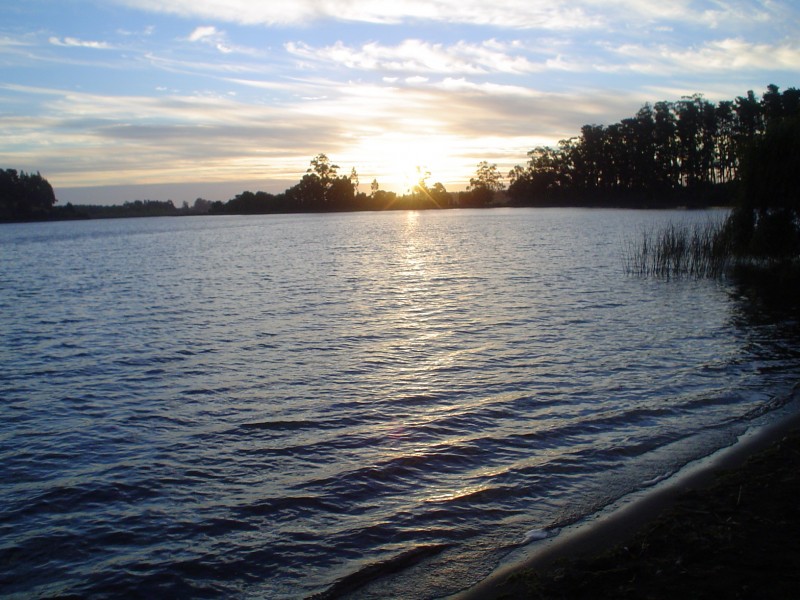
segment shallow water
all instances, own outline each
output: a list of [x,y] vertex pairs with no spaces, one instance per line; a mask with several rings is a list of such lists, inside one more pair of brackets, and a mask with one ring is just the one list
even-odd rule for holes
[[0,594],[23,597],[53,595],[295,598],[326,592],[336,596],[430,598],[452,593],[485,575],[532,530],[561,527],[733,440],[755,417],[763,418],[796,381],[798,326],[792,316],[761,308],[733,282],[637,279],[623,274],[624,240],[656,222],[719,219],[724,213],[518,209],[511,210],[148,219],[0,225],[0,480]]

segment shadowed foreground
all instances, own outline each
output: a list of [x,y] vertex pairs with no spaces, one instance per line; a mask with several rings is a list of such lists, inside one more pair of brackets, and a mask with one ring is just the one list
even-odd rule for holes
[[487,598],[767,598],[794,598],[800,585],[800,430],[795,429],[768,448],[751,457],[738,468],[720,473],[709,486],[683,493],[653,521],[626,542],[600,554],[583,558],[560,558],[539,570],[520,570],[480,595]]

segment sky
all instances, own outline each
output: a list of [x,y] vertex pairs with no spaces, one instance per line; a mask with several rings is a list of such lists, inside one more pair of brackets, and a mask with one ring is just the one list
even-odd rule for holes
[[54,186],[59,202],[114,204],[137,199],[226,200],[245,190],[279,193],[299,181],[314,156],[324,152],[344,175],[356,168],[362,192],[376,179],[382,189],[403,193],[412,183],[418,166],[451,191],[464,189],[481,161],[496,164],[502,173],[527,162],[527,151],[578,135],[583,124],[610,124],[633,115],[642,105],[699,93],[712,101],[731,100],[753,89],[759,97],[768,84],[800,88],[800,4],[796,0],[762,1],[617,0],[135,0],[0,0],[0,167],[40,173]]

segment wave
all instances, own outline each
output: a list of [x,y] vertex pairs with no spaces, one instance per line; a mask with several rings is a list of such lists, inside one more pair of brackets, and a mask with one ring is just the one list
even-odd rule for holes
[[434,544],[430,545],[422,545],[402,552],[394,557],[374,563],[368,564],[357,571],[339,579],[326,591],[309,596],[307,600],[333,600],[353,593],[371,582],[397,572],[405,570],[426,559],[436,555],[452,547],[452,544]]

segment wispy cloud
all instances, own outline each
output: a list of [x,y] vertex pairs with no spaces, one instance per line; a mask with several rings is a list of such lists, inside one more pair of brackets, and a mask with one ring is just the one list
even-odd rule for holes
[[118,3],[139,9],[188,17],[197,17],[244,24],[285,25],[306,24],[326,20],[390,24],[427,21],[447,22],[520,28],[533,27],[551,29],[577,29],[599,24],[601,19],[588,13],[581,7],[569,2],[530,0],[512,0],[508,2],[491,4],[478,0],[332,0],[325,2],[314,0],[294,0],[290,2],[270,0],[255,2],[248,0],[114,0]]
[[55,46],[66,47],[85,48],[105,50],[111,49],[114,47],[107,42],[82,40],[74,37],[66,37],[62,38],[51,36],[48,41],[51,44]]
[[227,54],[234,52],[227,42],[225,34],[213,26],[199,26],[186,38],[191,42],[199,42],[210,45],[217,49],[220,53]]
[[190,42],[197,42],[211,46],[223,54],[228,54],[235,53],[253,56],[257,56],[262,53],[257,50],[232,44],[228,39],[226,32],[220,30],[214,26],[199,26],[190,33],[187,39]]
[[451,45],[433,43],[418,39],[408,39],[393,47],[372,42],[357,47],[348,45],[340,41],[331,46],[314,47],[302,42],[290,42],[285,45],[287,52],[305,60],[328,64],[336,64],[346,68],[367,71],[414,73],[452,73],[475,74],[498,73],[521,74],[541,71],[544,67],[513,51],[516,44],[501,42],[493,39],[479,44],[462,41]]
[[148,37],[153,35],[156,31],[156,26],[150,25],[139,31],[133,31],[126,29],[121,28],[116,30],[119,35],[128,37],[131,36],[137,36]]
[[60,0],[38,0],[37,11],[0,9],[0,62],[5,74],[0,86],[0,163],[45,172],[57,186],[195,181],[256,181],[291,182],[303,174],[311,156],[325,151],[344,167],[356,166],[364,180],[385,179],[398,161],[420,161],[449,187],[465,184],[480,159],[495,162],[503,169],[525,161],[527,149],[578,134],[583,123],[611,123],[634,113],[644,102],[675,99],[695,91],[720,100],[771,84],[796,85],[800,55],[800,6],[789,0],[510,0],[501,3],[472,0],[110,0],[118,6],[108,11],[64,11]]
[[30,36],[23,37],[7,35],[0,35],[0,49],[5,48],[9,48],[30,46],[35,43],[30,39]]
[[316,0],[263,0],[255,3],[250,0],[113,0],[118,3],[146,11],[245,24],[260,24],[272,26],[301,25],[327,20],[391,24],[431,21],[521,29],[541,29],[563,31],[614,26],[622,22],[646,25],[662,22],[691,23],[707,27],[758,20],[766,22],[780,15],[780,8],[771,2],[726,1],[660,0],[511,0],[500,3],[488,3],[483,0],[329,0],[323,3]]
[[[8,92],[36,98],[43,116],[1,126],[12,138],[0,160],[29,153],[62,170],[59,179],[61,185],[78,186],[94,182],[141,183],[184,180],[219,181],[227,178],[289,180],[301,174],[310,156],[323,151],[358,168],[366,177],[384,178],[392,169],[390,148],[417,148],[418,160],[430,155],[430,168],[450,171],[433,173],[435,177],[457,179],[474,170],[475,152],[482,147],[480,156],[509,167],[523,161],[525,151],[537,143],[569,136],[579,110],[569,97],[534,93],[511,87],[468,84],[465,80],[446,78],[421,88],[363,84],[340,84],[323,80],[296,81],[292,86],[297,98],[280,106],[248,105],[233,98],[200,95],[151,97],[91,94],[48,88],[2,86]],[[526,117],[532,112],[543,115],[535,124]],[[67,149],[81,147],[80,157],[73,156]],[[382,156],[375,150],[382,144],[387,147]],[[508,135],[505,146],[499,139]]]
[[[344,139],[342,125],[335,121],[309,114],[300,119],[288,119],[284,108],[244,104],[232,98],[206,95],[149,97],[94,94],[42,87],[2,85],[5,95],[22,94],[37,104],[39,116],[23,119],[0,119],[0,127],[5,134],[0,163],[11,164],[30,155],[60,171],[59,184],[68,186],[89,185],[93,183],[151,183],[157,181],[218,181],[228,179],[259,177],[278,180],[294,177],[310,156],[324,149],[341,147],[335,141]],[[71,148],[81,148],[80,154],[70,152]]]
[[744,71],[757,72],[767,70],[796,70],[800,64],[800,45],[796,42],[785,42],[773,44],[750,42],[741,39],[729,38],[707,42],[699,46],[687,48],[663,45],[644,46],[636,44],[624,45],[611,49],[619,57],[623,58],[623,62],[615,62],[607,68],[615,70],[627,70],[644,73],[664,75],[669,74],[703,73],[716,74],[727,72],[740,73]]

